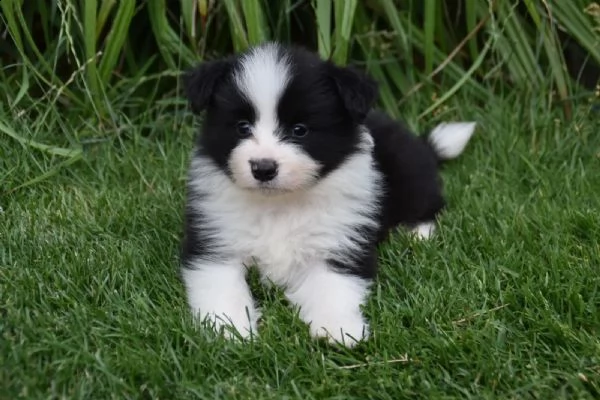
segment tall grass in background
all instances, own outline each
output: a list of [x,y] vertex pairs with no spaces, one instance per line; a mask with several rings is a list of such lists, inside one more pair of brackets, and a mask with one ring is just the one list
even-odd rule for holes
[[[439,114],[447,100],[459,90],[467,91],[474,102],[484,104],[489,97],[501,95],[506,89],[547,93],[550,102],[563,108],[566,117],[570,118],[573,101],[592,92],[597,83],[600,60],[600,5],[590,0],[467,0],[448,2],[437,0],[278,0],[187,0],[171,1],[61,0],[50,2],[43,0],[1,0],[0,5],[0,116],[0,134],[60,157],[79,157],[79,143],[99,135],[114,136],[124,132],[123,127],[158,105],[175,110],[183,110],[183,103],[177,96],[179,72],[203,59],[208,59],[243,49],[266,40],[275,40],[307,46],[339,64],[353,63],[361,66],[379,81],[381,89],[380,104],[393,115],[400,116],[416,95],[433,99],[428,108],[419,110],[419,118]],[[77,115],[79,129],[60,148],[34,141],[40,131],[60,131],[65,119]]]

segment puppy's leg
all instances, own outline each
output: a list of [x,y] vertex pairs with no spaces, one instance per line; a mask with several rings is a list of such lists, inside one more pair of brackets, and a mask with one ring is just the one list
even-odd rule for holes
[[354,275],[337,272],[324,262],[311,266],[303,280],[287,290],[286,294],[289,299],[300,307],[299,315],[310,327],[311,334],[315,337],[326,337],[331,342],[338,342],[351,347],[364,338],[368,337],[368,325],[365,321],[361,312],[360,307],[364,302],[368,291],[369,281]]
[[[248,285],[245,279],[246,269],[241,262],[214,263],[201,260],[195,260],[187,263],[182,273],[186,287],[189,305],[194,315],[202,321],[207,319],[214,324],[215,331],[225,326],[233,326],[244,339],[252,333],[256,336],[256,323],[258,316]],[[225,332],[227,337],[232,338],[231,332]]]

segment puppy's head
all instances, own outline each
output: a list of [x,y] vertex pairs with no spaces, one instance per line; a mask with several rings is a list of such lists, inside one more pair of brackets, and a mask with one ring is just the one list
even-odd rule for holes
[[342,165],[345,159],[358,150],[362,139],[360,126],[376,100],[377,88],[373,81],[360,72],[324,61],[314,54],[304,50],[269,43],[253,48],[238,56],[204,63],[185,74],[184,87],[193,111],[197,113],[206,112],[200,140],[202,152],[209,157],[241,188],[269,193],[281,193],[307,189],[329,173]]

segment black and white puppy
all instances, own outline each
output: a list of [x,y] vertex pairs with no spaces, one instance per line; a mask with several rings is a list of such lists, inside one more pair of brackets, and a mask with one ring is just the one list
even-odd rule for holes
[[426,137],[414,136],[397,122],[372,109],[377,97],[377,86],[369,77],[355,70],[337,66],[305,50],[267,42],[236,56],[202,64],[185,75],[183,86],[194,113],[206,112],[190,165],[182,258],[182,276],[186,286],[189,304],[195,316],[212,322],[214,327],[232,326],[244,337],[256,332],[259,314],[245,279],[247,268],[255,264],[263,278],[283,287],[288,299],[299,308],[299,316],[310,325],[311,335],[351,345],[368,335],[368,326],[360,310],[376,272],[377,246],[397,225],[405,226],[426,238],[433,232],[436,216],[445,206],[437,167],[440,161],[459,156],[475,129],[475,123],[449,123],[438,126]]

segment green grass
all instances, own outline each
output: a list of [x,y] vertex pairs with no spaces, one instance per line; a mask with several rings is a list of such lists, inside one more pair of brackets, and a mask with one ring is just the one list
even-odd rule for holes
[[[24,106],[29,98],[52,95],[54,101],[80,108],[83,117],[101,124],[115,124],[113,105],[125,101],[123,97],[159,98],[170,93],[174,81],[167,78],[202,60],[241,50],[267,39],[306,46],[339,64],[355,62],[365,67],[382,85],[381,98],[383,107],[391,114],[399,117],[401,106],[416,93],[446,92],[448,88],[469,90],[474,101],[484,101],[500,82],[540,92],[554,90],[567,118],[572,116],[572,97],[595,88],[600,62],[598,31],[600,7],[594,0],[480,0],[439,1],[429,0],[222,0],[159,0],[136,2],[63,0],[51,2],[44,0],[2,0],[0,4],[1,60],[0,81],[11,83],[0,90],[0,98],[12,105]],[[137,115],[141,110],[133,108],[128,115]]]
[[[132,120],[123,119],[117,127],[90,126],[73,112],[28,113],[26,118],[0,108],[2,122],[18,130],[19,137],[71,148],[83,137],[104,137],[83,147],[83,153],[74,159],[24,145],[6,136],[0,136],[0,369],[0,399],[29,398],[230,398],[234,399],[411,398],[598,398],[600,392],[600,119],[584,104],[576,106],[573,120],[565,123],[560,112],[551,112],[540,99],[514,96],[505,100],[491,99],[480,109],[460,93],[449,100],[441,119],[476,118],[481,125],[463,157],[443,169],[450,208],[441,218],[439,235],[430,242],[415,242],[400,232],[380,252],[381,273],[365,311],[372,324],[373,338],[352,351],[315,342],[278,291],[252,286],[265,311],[259,340],[246,344],[230,343],[194,328],[188,315],[177,265],[185,171],[192,140],[191,117],[158,105]],[[430,105],[413,95],[409,120],[415,124],[418,114]]]

